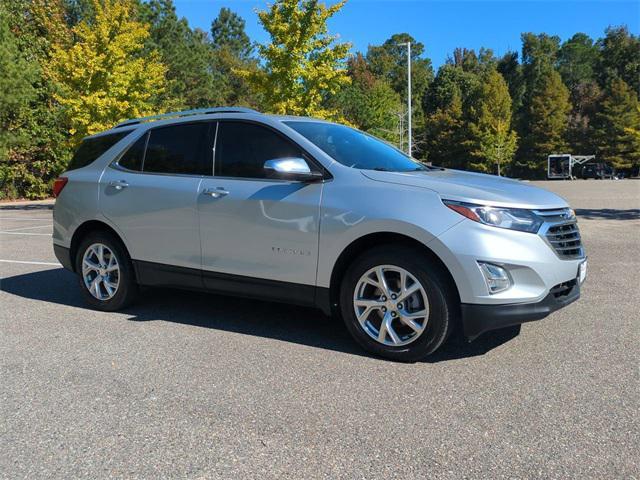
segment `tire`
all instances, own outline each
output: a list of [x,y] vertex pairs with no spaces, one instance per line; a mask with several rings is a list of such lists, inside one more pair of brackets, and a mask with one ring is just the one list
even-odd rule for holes
[[[394,245],[383,245],[369,250],[356,259],[347,270],[340,289],[340,313],[350,334],[368,352],[393,360],[405,362],[414,362],[422,359],[433,353],[444,343],[451,333],[459,310],[459,303],[454,289],[439,265],[434,265],[426,255],[414,248]],[[380,296],[381,290],[362,278],[367,278],[379,285],[379,267],[389,287],[387,291],[396,296],[400,291],[400,278],[406,278],[405,285],[410,285],[405,291],[421,287],[416,293],[406,299],[404,304],[395,303],[402,295],[391,301],[385,296]],[[385,307],[372,307],[371,313],[366,313],[367,306],[360,305],[369,302],[379,306],[386,297]],[[406,321],[417,314],[422,316],[414,320],[413,327],[409,328]],[[394,336],[383,323],[384,319],[389,320]],[[361,318],[356,315],[356,297]],[[382,329],[383,343],[379,340]],[[423,327],[419,333],[415,326]],[[402,270],[406,272],[403,277]]]
[[[94,231],[87,234],[80,243],[76,253],[75,266],[81,290],[85,299],[90,306],[98,310],[107,311],[117,311],[131,304],[137,295],[138,288],[131,260],[122,242],[114,235],[105,231]],[[91,269],[83,272],[85,254],[89,255],[87,259],[90,264],[98,264],[97,252],[99,251],[99,245],[103,245],[103,265],[108,269],[102,269],[105,273],[103,277],[104,281],[98,280],[95,291],[103,298],[97,298],[96,294],[92,293],[90,286],[96,276],[100,276],[98,271]],[[117,264],[117,270],[105,271],[114,267],[111,263],[112,256]],[[89,253],[89,249],[93,249],[93,253]]]

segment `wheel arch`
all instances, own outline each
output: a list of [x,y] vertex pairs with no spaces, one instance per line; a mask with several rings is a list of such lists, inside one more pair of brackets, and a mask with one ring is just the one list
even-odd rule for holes
[[115,237],[120,241],[128,256],[129,252],[125,243],[116,230],[103,221],[97,220],[88,220],[79,225],[74,232],[71,239],[69,255],[74,272],[76,269],[76,260],[77,251],[82,240],[87,235],[92,232],[99,231],[107,232]]
[[383,245],[402,245],[414,248],[422,253],[429,259],[430,265],[437,269],[446,281],[455,297],[458,304],[460,303],[460,297],[458,288],[453,276],[445,264],[428,246],[413,238],[403,234],[392,232],[378,232],[367,234],[353,241],[341,252],[334,265],[331,274],[330,280],[329,297],[331,310],[335,312],[339,302],[340,290],[341,281],[346,271],[355,259],[371,248]]

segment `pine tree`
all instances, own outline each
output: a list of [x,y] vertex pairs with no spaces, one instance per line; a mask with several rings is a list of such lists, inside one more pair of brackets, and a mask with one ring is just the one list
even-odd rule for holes
[[215,49],[227,49],[237,57],[243,60],[248,58],[252,52],[252,45],[245,31],[245,20],[228,8],[221,8],[217,18],[211,23],[211,32],[212,44]]
[[448,105],[439,107],[433,112],[427,116],[425,123],[425,141],[428,153],[427,160],[436,165],[460,169],[467,168],[470,157],[465,146],[466,135],[463,117],[462,98],[459,88],[455,87],[452,92]]
[[640,139],[637,132],[640,127],[640,114],[638,98],[637,94],[620,78],[613,78],[605,90],[605,94],[601,102],[599,111],[596,115],[594,135],[597,143],[597,154],[599,159],[610,163],[617,168],[627,168],[640,164]]
[[211,69],[212,57],[211,45],[205,33],[200,30],[191,30],[185,18],[177,17],[173,0],[152,0],[141,3],[138,16],[141,22],[149,25],[149,35],[145,42],[144,55],[153,55],[158,52],[162,62],[167,68],[166,78],[167,84],[161,100],[169,109],[195,108],[222,104],[228,85],[222,74]]
[[[245,31],[245,21],[238,15],[227,8],[221,8],[217,18],[211,24],[212,68],[219,78],[217,90],[223,94],[222,105],[241,105],[261,109],[262,103],[258,93],[253,91],[245,77],[258,74],[259,68],[258,61],[252,57],[253,47]],[[251,75],[242,76],[237,72],[252,72]]]
[[402,108],[399,96],[384,79],[375,77],[362,54],[358,54],[348,60],[348,68],[351,84],[344,88],[331,100],[330,105],[338,111],[343,118],[362,130],[384,139],[397,145],[399,141],[399,133],[398,128],[399,120],[398,115]]
[[478,118],[472,125],[472,132],[474,133],[476,145],[473,154],[479,161],[472,161],[470,167],[484,172],[495,172],[500,176],[504,167],[512,161],[517,145],[517,135],[511,128],[511,101],[507,85],[503,78],[497,71],[493,70],[486,74],[480,90],[478,105]]
[[82,137],[111,127],[119,120],[156,113],[160,107],[155,98],[164,92],[166,67],[160,62],[158,52],[151,52],[145,56],[141,56],[149,31],[148,26],[132,19],[135,7],[130,1],[92,0],[96,14],[93,23],[82,22],[72,29],[78,41],[70,48],[54,47],[48,70],[52,78],[58,83],[60,90],[56,97],[68,116],[72,143],[77,143]]
[[338,113],[334,109],[326,108],[325,103],[326,98],[334,95],[350,82],[345,67],[346,56],[350,47],[349,43],[336,43],[337,37],[327,34],[327,21],[343,7],[345,0],[330,6],[316,0],[277,0],[265,10],[258,12],[259,21],[271,37],[271,43],[258,45],[258,51],[264,60],[264,67],[262,71],[244,69],[239,71],[264,99],[268,109],[274,113],[313,116],[321,118],[338,118]]
[[540,177],[544,174],[547,156],[551,154],[564,153],[567,147],[565,136],[567,128],[568,115],[571,109],[568,90],[562,81],[557,71],[551,69],[547,74],[540,77],[534,87],[528,109],[525,113],[528,125],[527,134],[523,139],[518,161],[519,165],[524,168],[524,173]]

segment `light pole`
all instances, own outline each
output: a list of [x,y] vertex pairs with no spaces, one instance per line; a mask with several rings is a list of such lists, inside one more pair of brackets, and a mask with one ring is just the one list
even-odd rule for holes
[[400,46],[407,46],[407,64],[408,76],[407,83],[408,87],[407,94],[408,98],[407,102],[408,110],[408,148],[407,150],[410,157],[412,156],[412,104],[411,71],[411,42],[405,42],[397,44]]

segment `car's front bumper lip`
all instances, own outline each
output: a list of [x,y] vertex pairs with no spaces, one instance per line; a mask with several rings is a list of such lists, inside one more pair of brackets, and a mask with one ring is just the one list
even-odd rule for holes
[[461,304],[461,311],[464,335],[471,341],[483,333],[489,331],[541,319],[546,317],[553,312],[570,304],[580,298],[580,285],[577,280],[572,287],[565,295],[557,296],[553,293],[549,293],[544,299],[535,303],[494,305],[488,304]]

